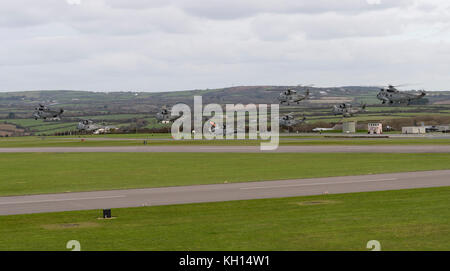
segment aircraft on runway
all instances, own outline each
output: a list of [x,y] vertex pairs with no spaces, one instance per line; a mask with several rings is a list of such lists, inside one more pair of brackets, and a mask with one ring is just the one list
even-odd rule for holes
[[425,96],[426,94],[424,90],[420,90],[418,94],[414,93],[401,91],[395,88],[400,86],[402,85],[396,86],[390,85],[386,88],[381,88],[379,93],[377,94],[377,98],[382,101],[382,104],[389,103],[389,104],[400,103],[405,103],[409,105],[411,101],[420,99],[421,98]]
[[336,130],[334,127],[332,128],[316,128],[312,129],[313,132],[317,132],[330,131]]
[[59,111],[50,109],[46,106],[42,104],[39,104],[39,107],[35,108],[35,110],[33,114],[33,118],[34,116],[35,120],[39,119],[37,118],[47,120],[45,119],[56,120],[60,120],[62,115],[64,111],[62,108]]
[[95,123],[91,120],[83,120],[79,122],[77,126],[77,129],[81,131],[86,131],[93,132],[93,134],[97,134],[106,133],[117,128],[113,126],[108,126],[100,125]]
[[366,104],[363,104],[359,107],[353,107],[353,105],[348,103],[344,103],[339,105],[334,105],[332,111],[334,114],[335,115],[341,115],[344,117],[350,117],[356,114],[361,112],[365,112]]
[[[306,89],[305,94],[301,94],[297,93],[297,90],[291,89],[290,88],[280,93],[278,98],[280,105],[285,104],[290,105],[291,103],[295,103],[299,104],[301,100],[302,101],[309,98],[310,93],[309,89]],[[274,90],[269,89],[265,91],[280,91],[278,90]],[[313,85],[303,86],[299,85],[299,87],[308,87]]]

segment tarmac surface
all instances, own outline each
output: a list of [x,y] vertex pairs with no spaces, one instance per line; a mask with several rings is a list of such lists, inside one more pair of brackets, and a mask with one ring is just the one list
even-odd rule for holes
[[51,194],[20,196],[0,197],[0,215],[6,215],[64,211],[149,206],[210,202],[286,197],[327,194],[390,190],[430,187],[450,186],[450,170],[441,170],[437,171],[430,171],[384,174],[321,178],[272,181],[237,183],[171,187],[122,190]]
[[215,145],[211,146],[203,145],[180,145],[178,146],[121,146],[99,147],[42,147],[0,148],[0,153],[11,153],[52,152],[56,153],[69,152],[158,152],[188,152],[213,153],[218,152],[250,153],[267,152],[290,153],[300,152],[311,153],[334,153],[338,152],[349,153],[357,152],[374,153],[450,153],[450,145],[329,145],[307,146],[279,146],[275,151],[261,151],[259,146],[238,146],[234,145],[226,146],[221,146]]

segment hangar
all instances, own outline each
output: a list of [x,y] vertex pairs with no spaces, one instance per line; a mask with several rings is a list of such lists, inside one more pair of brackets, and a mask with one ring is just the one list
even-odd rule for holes
[[402,127],[402,133],[405,134],[425,134],[426,132],[425,126],[411,126],[409,127]]

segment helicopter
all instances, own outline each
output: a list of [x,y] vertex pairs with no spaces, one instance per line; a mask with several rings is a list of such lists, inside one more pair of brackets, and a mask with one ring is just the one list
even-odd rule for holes
[[363,104],[359,107],[353,107],[353,105],[348,103],[341,103],[343,104],[335,105],[334,104],[332,111],[334,115],[341,115],[344,117],[351,117],[355,114],[362,112],[365,112],[366,104]]
[[381,88],[379,93],[377,94],[377,98],[382,101],[382,104],[389,103],[389,104],[400,103],[407,103],[407,105],[409,105],[411,101],[420,99],[421,98],[425,96],[426,94],[424,90],[420,90],[418,94],[411,93],[402,91],[399,91],[396,87],[402,86],[400,85],[396,86],[390,85],[386,88]]
[[[300,102],[301,101],[309,98],[310,92],[308,88],[305,92],[305,94],[300,94],[296,92],[298,91],[293,89],[289,88],[287,90],[283,91],[280,93],[278,98],[280,105],[285,104],[290,105],[291,103],[295,103],[299,104]],[[302,86],[304,87],[309,87],[314,85],[307,85],[309,86]],[[277,90],[265,90],[268,91],[279,91]],[[299,87],[302,87],[300,84]]]
[[83,131],[93,132],[93,134],[98,134],[108,132],[111,130],[115,129],[117,128],[112,126],[108,126],[100,125],[93,122],[95,121],[90,120],[86,119],[88,120],[83,120],[78,123],[77,128],[78,130]]
[[171,109],[166,107],[167,106],[163,106],[156,114],[156,118],[159,122],[164,123],[170,123],[180,117],[178,116],[171,116]]
[[59,111],[50,109],[46,106],[42,104],[39,104],[39,107],[35,108],[35,112],[32,114],[36,121],[39,117],[40,120],[41,118],[45,120],[48,119],[54,120],[58,120],[62,119],[60,118],[64,111],[62,108]]
[[305,122],[306,118],[304,115],[301,120],[296,120],[294,117],[295,113],[291,112],[291,113],[285,115],[281,117],[280,116],[279,122],[280,126],[284,126],[289,127]]

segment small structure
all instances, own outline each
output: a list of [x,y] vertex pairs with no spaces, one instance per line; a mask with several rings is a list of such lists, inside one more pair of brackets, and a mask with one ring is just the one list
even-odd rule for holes
[[113,217],[111,215],[111,209],[103,209],[103,217],[104,219],[109,218]]
[[382,134],[383,130],[382,132],[382,123],[368,123],[368,134]]
[[424,134],[426,133],[426,129],[425,126],[413,126],[409,127],[402,127],[402,133],[405,134]]
[[342,132],[345,133],[355,133],[356,131],[356,122],[354,121],[349,121],[347,122],[343,122],[342,128]]
[[437,125],[438,131],[438,132],[449,133],[450,133],[450,125],[439,125],[438,127]]

